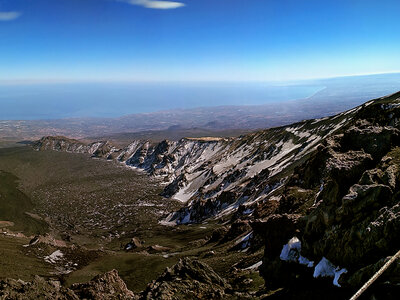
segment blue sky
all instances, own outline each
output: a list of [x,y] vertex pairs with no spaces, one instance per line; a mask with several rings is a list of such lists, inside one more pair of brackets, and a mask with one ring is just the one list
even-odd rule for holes
[[185,0],[177,1],[125,0],[0,0],[0,80],[20,80],[49,81],[53,80],[164,81],[259,81],[303,79],[400,71],[400,23],[398,19],[400,1],[340,0]]

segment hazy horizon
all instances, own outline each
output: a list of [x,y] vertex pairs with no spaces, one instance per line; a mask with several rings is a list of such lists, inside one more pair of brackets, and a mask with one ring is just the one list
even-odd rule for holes
[[0,119],[7,120],[16,120],[53,119],[79,117],[117,117],[130,114],[154,112],[164,110],[185,109],[201,107],[248,105],[257,105],[306,98],[323,89],[323,86],[311,85],[273,86],[261,83],[216,83],[212,84],[200,83],[148,83],[144,84],[136,83],[59,83],[59,84],[11,85],[0,85]]
[[360,96],[358,104],[372,97],[382,96],[396,91],[400,83],[400,73],[361,76],[341,77],[325,79],[281,82],[275,84],[268,82],[151,82],[144,83],[126,82],[57,82],[49,84],[43,83],[18,83],[0,84],[0,120],[30,120],[95,117],[100,118],[113,118],[136,113],[148,113],[167,110],[190,109],[202,107],[262,105],[297,100],[306,99],[327,90],[328,95],[338,93],[342,101],[346,101],[347,97]]

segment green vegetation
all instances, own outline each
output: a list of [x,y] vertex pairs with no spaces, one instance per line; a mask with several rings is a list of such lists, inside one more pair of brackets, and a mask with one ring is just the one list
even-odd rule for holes
[[46,222],[37,218],[34,218],[26,213],[29,212],[35,207],[28,197],[18,189],[17,182],[18,178],[9,173],[0,171],[0,227],[7,222],[13,222],[8,224],[13,231],[21,231],[28,235],[35,234],[42,234],[48,231],[48,226]]
[[45,263],[44,260],[26,254],[25,249],[23,245],[28,243],[29,239],[25,238],[11,237],[0,235],[0,278],[18,278],[24,280],[32,280],[35,275],[47,277],[52,270],[51,266]]
[[95,276],[113,269],[117,269],[121,277],[127,284],[128,288],[135,292],[139,292],[143,290],[149,282],[155,279],[164,271],[166,267],[170,267],[178,261],[177,257],[173,256],[167,259],[159,255],[152,254],[148,255],[137,253],[128,253],[121,252],[117,253],[112,253],[97,260],[82,269],[76,271],[67,277],[65,284],[68,286],[74,283],[86,282]]
[[[12,221],[16,226],[6,228],[15,231],[22,230],[35,234],[39,225],[45,226],[41,233],[47,231],[47,224],[38,219],[39,216],[49,222],[48,231],[58,239],[66,238],[80,248],[73,250],[61,249],[68,261],[78,262],[78,269],[70,274],[61,276],[67,285],[78,282],[84,282],[99,274],[116,268],[130,289],[137,292],[143,290],[147,284],[158,277],[168,267],[172,267],[182,256],[196,257],[212,266],[219,274],[229,277],[230,267],[240,261],[245,261],[246,267],[255,263],[261,259],[262,249],[249,260],[249,254],[235,251],[227,251],[235,242],[220,245],[206,243],[206,237],[210,237],[215,229],[221,226],[216,221],[198,225],[164,226],[158,224],[158,220],[168,212],[179,208],[182,203],[160,197],[161,188],[158,182],[144,174],[122,166],[115,162],[91,159],[88,155],[84,155],[52,151],[33,151],[28,147],[0,149],[0,162],[2,193],[7,194],[7,202],[1,202],[0,221]],[[21,245],[29,243],[29,239],[9,236],[0,236],[0,254],[5,257],[0,262],[0,277],[29,278],[36,274],[46,276],[55,271],[55,266],[45,262],[43,258],[59,248],[42,244],[25,248]],[[125,252],[122,248],[134,236],[144,241],[143,247],[136,252]],[[242,276],[252,280],[254,289],[260,285],[262,280],[257,273],[251,272]],[[171,249],[160,252],[146,251],[147,247],[158,245]],[[212,256],[205,255],[212,250],[215,252]],[[33,214],[27,215],[26,210]],[[11,204],[15,207],[5,206]]]

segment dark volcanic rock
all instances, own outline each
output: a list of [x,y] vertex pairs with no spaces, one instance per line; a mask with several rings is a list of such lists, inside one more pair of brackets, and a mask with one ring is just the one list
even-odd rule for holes
[[148,247],[147,246],[146,251],[149,253],[159,253],[169,251],[171,250],[171,248],[158,245],[153,245]]
[[0,281],[0,299],[11,299],[20,300],[24,299],[67,300],[92,299],[95,300],[116,300],[139,299],[131,291],[127,289],[126,285],[118,275],[118,271],[114,270],[102,275],[97,276],[87,283],[79,284],[74,284],[70,289],[63,287],[59,281],[46,280],[37,276],[32,282],[26,282],[19,280],[9,279]]
[[[265,252],[260,272],[266,281],[266,286],[275,287],[284,286],[294,294],[293,286],[302,285],[312,287],[317,279],[313,279],[314,268],[308,268],[291,261],[282,261],[279,256],[283,246],[294,236],[298,237],[301,243],[301,256],[315,262],[314,266],[325,257],[336,269],[346,268],[347,273],[343,274],[339,280],[340,285],[350,288],[348,297],[377,271],[387,256],[392,255],[400,249],[400,149],[399,128],[400,107],[399,94],[389,97],[376,100],[358,108],[352,120],[333,135],[324,139],[321,145],[307,159],[297,165],[281,191],[257,207],[257,216],[263,216],[263,220],[256,220],[252,224],[255,235],[263,237],[265,244]],[[400,283],[397,264],[379,280],[369,293],[378,299],[391,299]],[[386,292],[378,289],[384,285]],[[297,216],[293,221],[291,215]],[[286,295],[290,299],[290,294],[282,293]],[[332,285],[332,278],[328,282]]]
[[[365,169],[361,178],[356,177],[347,181],[354,184],[348,188],[346,196],[340,197],[340,193],[325,192],[320,203],[313,208],[307,218],[307,223],[302,240],[304,255],[312,258],[316,258],[324,256],[337,265],[344,266],[357,269],[395,251],[399,246],[400,230],[398,184],[399,173],[397,160],[389,157],[398,155],[398,148],[395,149],[382,159],[377,168]],[[330,182],[335,182],[331,177]]]
[[298,230],[304,226],[300,215],[289,215],[285,214],[283,215],[272,215],[267,218],[263,220],[258,220],[251,223],[251,227],[253,228],[255,235],[261,236],[263,238],[265,246],[265,257],[274,257],[279,256],[283,245],[287,243],[287,241],[300,232]]
[[251,229],[251,227],[248,221],[244,220],[238,220],[234,222],[233,222],[230,227],[228,231],[220,242],[221,243],[223,243],[234,240],[236,238],[241,235],[250,231]]
[[79,298],[84,299],[102,299],[113,300],[138,299],[127,287],[123,280],[119,276],[117,270],[113,270],[104,274],[94,277],[90,282],[81,284],[74,284],[71,288]]
[[272,215],[264,220],[258,220],[252,223],[251,225],[256,236],[261,236],[264,242],[265,249],[264,252],[263,263],[259,268],[260,274],[265,278],[267,286],[279,286],[294,281],[298,281],[303,277],[309,279],[312,274],[312,270],[302,265],[294,263],[290,263],[280,260],[279,256],[282,250],[283,245],[287,243],[291,238],[298,234],[300,229],[305,225],[300,215]]
[[225,296],[225,291],[230,287],[226,280],[222,278],[207,265],[199,261],[184,258],[171,268],[167,268],[165,272],[156,280],[149,284],[145,291],[141,294],[144,299],[220,299]]
[[208,243],[211,243],[220,241],[226,234],[229,230],[227,226],[223,226],[216,228],[212,233],[210,239],[209,237]]
[[64,300],[79,300],[78,296],[72,291],[61,286],[60,281],[47,281],[43,278],[36,276],[34,280],[29,282],[25,282],[21,280],[8,279],[0,281],[0,299],[13,299],[17,300],[24,299],[40,299],[51,300],[55,299]]

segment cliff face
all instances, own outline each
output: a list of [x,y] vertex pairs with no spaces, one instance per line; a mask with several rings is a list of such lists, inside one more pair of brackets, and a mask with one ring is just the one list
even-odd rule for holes
[[[360,287],[366,281],[381,267],[387,257],[395,254],[400,249],[400,168],[400,93],[370,102],[357,110],[352,119],[335,134],[323,140],[315,152],[305,161],[297,166],[289,177],[281,192],[276,195],[277,201],[274,206],[271,198],[259,208],[266,217],[254,221],[253,230],[265,240],[265,253],[261,270],[266,282],[273,285],[283,281],[293,284],[299,283],[298,277],[305,281],[315,277],[330,277],[334,284],[352,288]],[[398,292],[395,287],[399,282],[399,268],[396,264],[382,275],[381,283],[386,282],[387,295],[383,296],[389,299]]]

